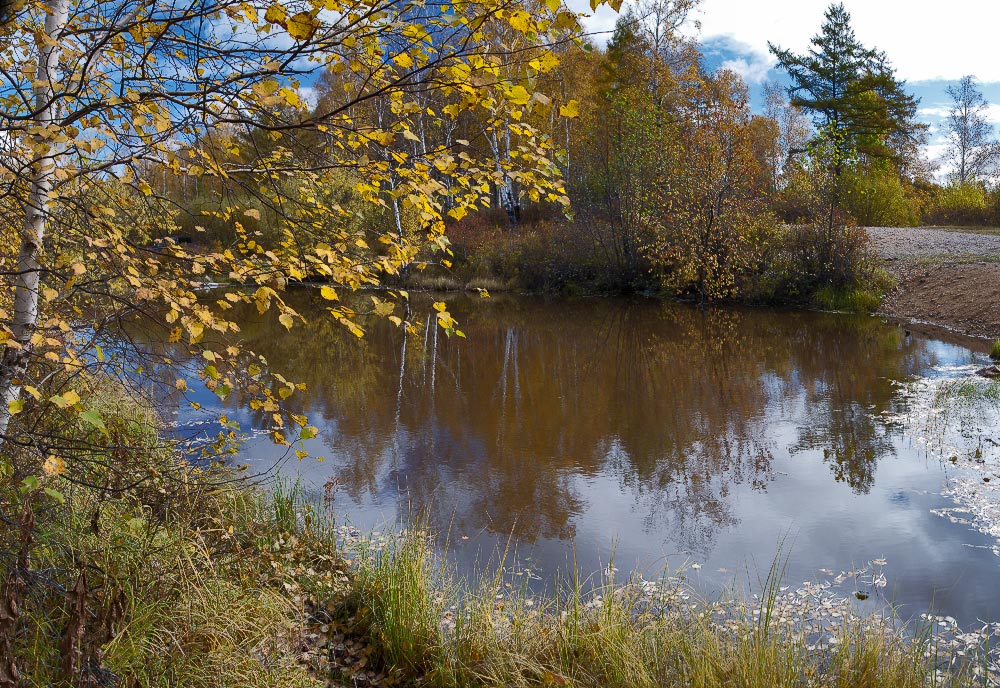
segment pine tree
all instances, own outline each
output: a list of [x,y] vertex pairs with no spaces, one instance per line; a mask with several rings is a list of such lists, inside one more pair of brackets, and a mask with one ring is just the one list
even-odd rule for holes
[[918,100],[905,92],[905,82],[898,80],[884,53],[864,47],[857,39],[850,23],[850,15],[840,3],[827,8],[820,34],[813,37],[809,51],[801,56],[769,43],[769,48],[793,81],[789,89],[791,104],[812,113],[817,126],[834,134],[838,145],[872,158],[897,158],[905,147],[906,142],[921,135],[924,127],[914,121]]

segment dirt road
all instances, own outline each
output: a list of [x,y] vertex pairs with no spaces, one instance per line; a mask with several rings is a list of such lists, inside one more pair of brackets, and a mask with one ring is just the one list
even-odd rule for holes
[[883,313],[904,321],[938,326],[962,334],[993,339],[1000,337],[1000,232],[969,232],[931,228],[868,228],[873,247],[885,263],[885,267],[897,278],[898,285],[883,304]]

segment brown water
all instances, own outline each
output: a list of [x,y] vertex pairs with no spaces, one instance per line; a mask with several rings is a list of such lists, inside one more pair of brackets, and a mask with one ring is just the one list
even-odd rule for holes
[[[295,306],[314,321],[287,334],[274,318],[245,314],[242,331],[249,345],[287,378],[308,382],[308,391],[289,400],[321,430],[309,449],[326,460],[284,460],[278,470],[298,477],[318,500],[325,492],[338,518],[367,532],[419,514],[447,539],[461,568],[484,563],[510,540],[515,554],[506,563],[530,569],[544,585],[574,557],[584,573],[603,570],[614,552],[615,567],[657,574],[665,565],[696,564],[687,574],[708,594],[764,574],[784,539],[789,583],[823,578],[883,558],[889,585],[871,603],[894,599],[907,615],[934,608],[967,623],[977,618],[1000,618],[1000,598],[994,590],[1000,567],[989,538],[930,512],[947,503],[939,493],[954,468],[918,441],[920,433],[897,420],[915,400],[902,383],[926,377],[967,375],[984,357],[960,346],[911,335],[871,317],[761,310],[705,310],[653,301],[450,296],[449,306],[468,338],[447,338],[433,327],[408,338],[389,323],[374,324],[361,342],[323,318],[311,290],[295,295]],[[258,471],[268,470],[279,458],[278,449],[265,438],[248,441],[242,456]],[[228,412],[248,429],[262,422],[232,399]],[[415,320],[426,321],[430,301],[415,297]],[[198,401],[219,403],[206,392]]]

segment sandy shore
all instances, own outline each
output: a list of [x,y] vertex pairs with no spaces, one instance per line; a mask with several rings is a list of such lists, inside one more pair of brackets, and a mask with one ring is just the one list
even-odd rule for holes
[[1000,337],[1000,230],[977,232],[932,228],[867,228],[874,248],[899,283],[883,304],[883,314],[917,326],[932,326],[963,335],[990,341]]

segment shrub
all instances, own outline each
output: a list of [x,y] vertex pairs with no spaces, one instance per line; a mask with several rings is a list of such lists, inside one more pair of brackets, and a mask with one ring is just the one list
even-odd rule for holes
[[824,309],[869,312],[877,310],[882,297],[892,287],[892,278],[879,264],[877,257],[871,252],[867,233],[864,229],[851,224],[841,216],[834,226],[814,224],[803,226],[785,226],[777,238],[767,269],[746,288],[746,293],[758,301],[814,305]]
[[847,173],[844,180],[843,199],[844,208],[861,226],[917,226],[920,222],[919,201],[900,179],[899,174],[893,169],[884,170],[873,169],[864,171]]
[[924,220],[929,224],[940,225],[993,225],[994,213],[986,190],[981,184],[952,184],[940,190],[932,200],[926,212]]

